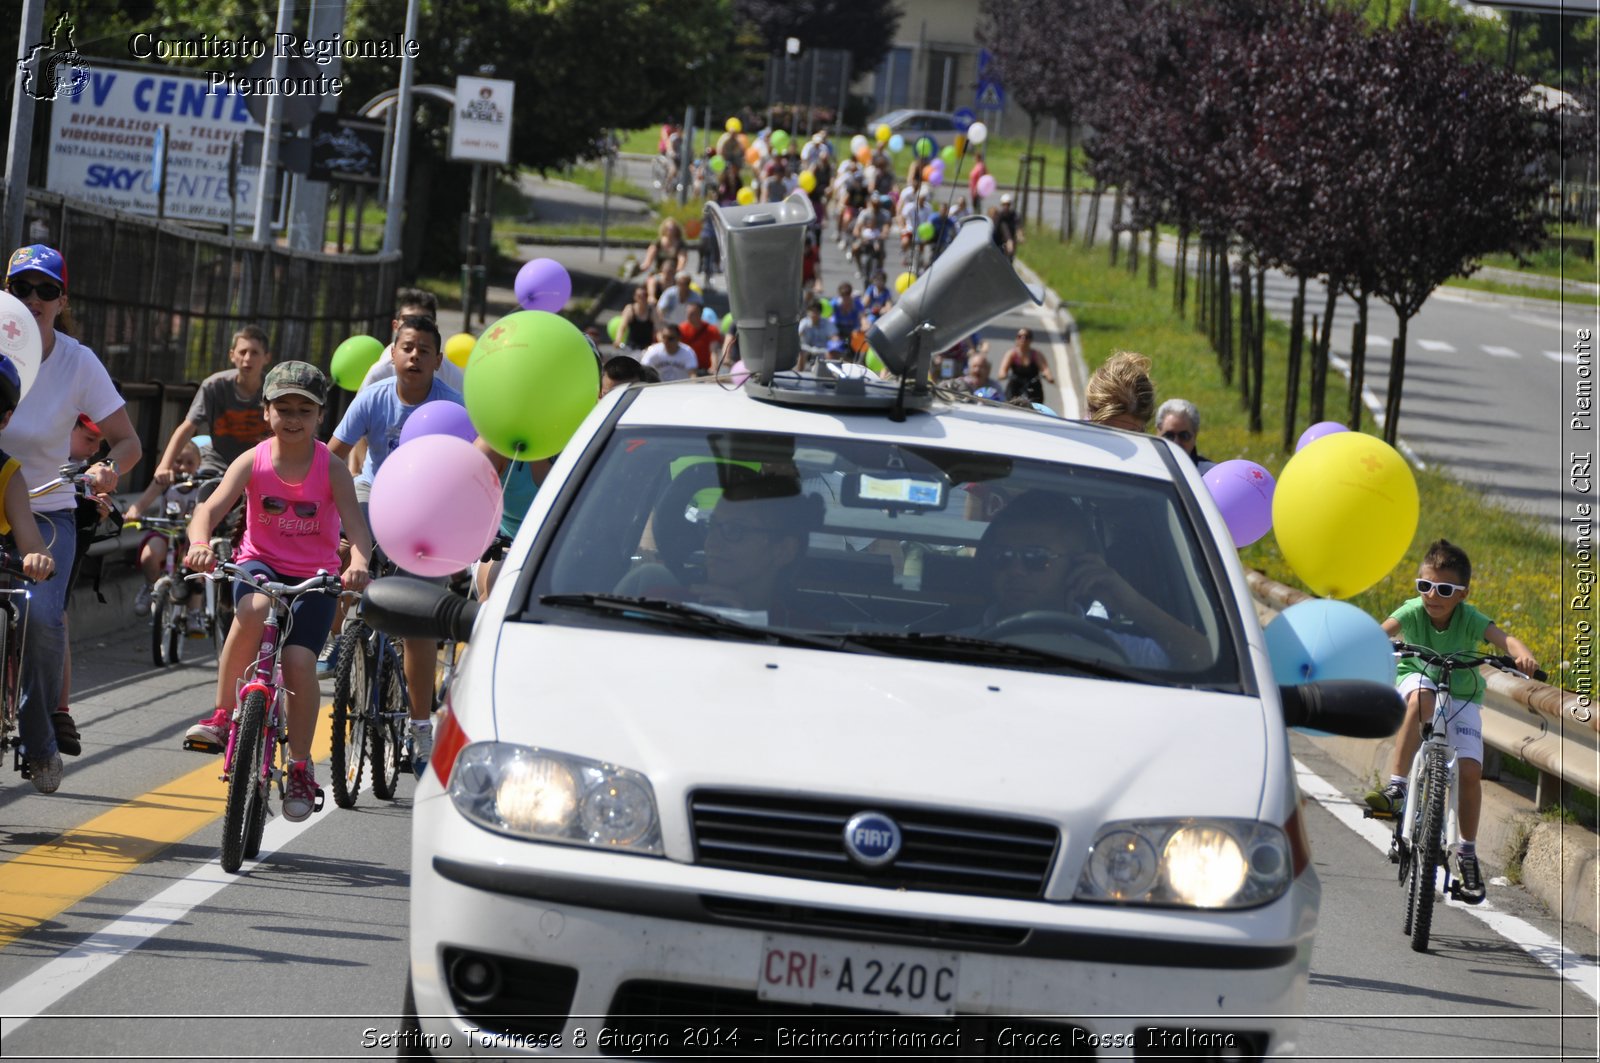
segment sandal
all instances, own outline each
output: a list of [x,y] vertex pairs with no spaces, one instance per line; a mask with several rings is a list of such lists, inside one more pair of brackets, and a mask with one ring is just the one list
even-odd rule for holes
[[81,737],[72,715],[67,709],[61,708],[52,713],[51,720],[54,729],[59,752],[65,755],[76,756],[81,754]]

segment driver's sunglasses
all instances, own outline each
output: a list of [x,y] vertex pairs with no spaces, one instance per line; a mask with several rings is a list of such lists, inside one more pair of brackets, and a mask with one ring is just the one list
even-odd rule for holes
[[1415,583],[1417,591],[1421,594],[1427,594],[1431,592],[1436,592],[1440,598],[1450,598],[1458,592],[1464,592],[1468,589],[1467,585],[1436,581],[1431,581],[1417,577]]
[[268,514],[281,515],[291,508],[296,516],[302,519],[310,519],[316,516],[319,508],[319,503],[312,501],[290,501],[278,496],[264,495],[262,499],[262,507]]
[[61,297],[64,290],[60,285],[50,282],[40,282],[36,283],[20,279],[13,279],[7,282],[9,291],[19,299],[26,299],[35,294],[43,301],[53,301]]
[[1175,441],[1185,443],[1191,442],[1194,438],[1194,433],[1190,430],[1181,430],[1179,431],[1165,431],[1161,432],[1162,438],[1171,441]]
[[1043,547],[1024,547],[1022,548],[1003,548],[989,552],[989,563],[996,568],[1005,568],[1019,562],[1027,572],[1042,572],[1049,568],[1052,563],[1061,558],[1061,554]]

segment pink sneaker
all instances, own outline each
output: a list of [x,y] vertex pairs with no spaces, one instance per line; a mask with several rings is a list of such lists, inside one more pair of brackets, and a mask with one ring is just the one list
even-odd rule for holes
[[323,807],[324,793],[316,781],[314,767],[309,761],[292,761],[289,766],[285,792],[281,808],[284,818],[292,822],[301,822]]
[[231,711],[219,707],[209,716],[190,728],[186,734],[182,748],[199,752],[217,754],[224,752],[231,723]]

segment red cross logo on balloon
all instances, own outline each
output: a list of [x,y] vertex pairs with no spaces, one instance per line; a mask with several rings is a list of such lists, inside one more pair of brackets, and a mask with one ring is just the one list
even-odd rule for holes
[[20,335],[21,331],[15,320],[8,320],[4,323],[4,330],[8,339],[15,341]]

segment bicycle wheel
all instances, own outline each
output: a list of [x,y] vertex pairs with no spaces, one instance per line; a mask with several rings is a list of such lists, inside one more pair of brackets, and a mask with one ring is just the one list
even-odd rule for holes
[[1435,894],[1436,872],[1443,860],[1443,842],[1448,791],[1448,773],[1444,749],[1436,747],[1429,750],[1423,772],[1423,793],[1418,795],[1422,802],[1420,834],[1414,837],[1409,913],[1411,948],[1416,952],[1427,951]]
[[449,687],[460,660],[462,644],[455,641],[446,641],[439,644],[435,670],[435,685],[432,704],[432,709],[436,712],[441,710],[447,696]]
[[366,706],[369,674],[369,627],[356,620],[339,637],[332,719],[331,779],[336,803],[340,808],[352,808],[357,802],[368,751]]
[[221,863],[224,870],[231,873],[239,870],[247,843],[249,806],[262,804],[265,800],[263,774],[263,733],[266,709],[265,694],[257,689],[245,698],[241,712],[223,822],[223,834]]
[[156,667],[161,668],[177,662],[173,654],[176,648],[169,637],[172,617],[178,608],[165,588],[158,588],[155,593],[151,616],[151,659]]
[[382,674],[375,704],[377,716],[369,730],[373,776],[372,786],[375,797],[392,801],[396,791],[404,755],[404,721],[408,718],[409,712],[401,671],[401,656],[390,642],[385,648],[381,665],[374,664],[375,670],[381,670]]
[[[261,785],[255,789],[247,800],[243,854],[245,859],[256,859],[259,854],[263,835],[270,784],[264,778]],[[262,761],[269,769],[275,756],[275,751],[270,753],[264,745],[262,751]]]

